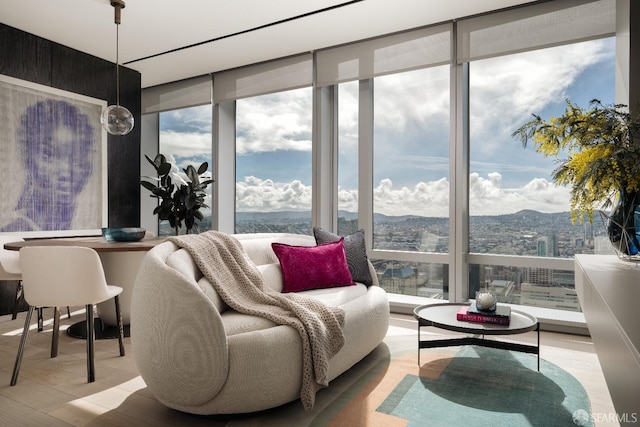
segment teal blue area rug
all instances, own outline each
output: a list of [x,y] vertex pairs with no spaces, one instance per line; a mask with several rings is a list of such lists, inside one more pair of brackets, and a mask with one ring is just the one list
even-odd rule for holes
[[427,362],[418,367],[416,352],[381,361],[349,389],[343,393],[343,399],[337,399],[316,418],[315,425],[384,426],[506,426],[592,426],[590,405],[587,393],[580,383],[570,374],[553,364],[541,359],[539,373],[537,369],[537,359],[534,355],[475,346],[461,347],[455,357],[439,355],[434,349],[423,350],[422,360]]

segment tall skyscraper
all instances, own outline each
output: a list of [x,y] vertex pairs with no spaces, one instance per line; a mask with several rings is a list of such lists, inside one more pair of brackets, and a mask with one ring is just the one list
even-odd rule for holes
[[544,236],[543,237],[539,237],[537,241],[537,256],[540,256],[545,257],[550,256],[549,251],[549,241],[548,237]]

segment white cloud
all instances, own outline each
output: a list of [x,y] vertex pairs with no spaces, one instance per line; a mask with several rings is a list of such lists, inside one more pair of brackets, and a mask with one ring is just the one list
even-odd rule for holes
[[352,151],[356,149],[358,142],[359,105],[358,101],[359,97],[359,85],[358,81],[353,81],[340,84],[338,87],[338,99],[339,104],[338,108],[339,144],[342,151],[347,150]]
[[[471,215],[494,215],[512,213],[525,209],[531,209],[547,213],[568,211],[570,192],[568,188],[558,186],[544,179],[537,178],[518,188],[501,188],[502,175],[494,171],[485,178],[476,173],[472,173],[469,179]],[[419,182],[413,186],[396,187],[390,179],[383,179],[374,189],[374,212],[392,216],[411,215],[430,217],[449,217],[449,181],[443,178],[435,181]],[[247,176],[243,181],[236,183],[238,211],[301,210],[309,210],[311,205],[311,186],[307,186],[298,181],[287,183],[279,183]],[[340,209],[355,212],[358,208],[358,196],[356,190],[340,189],[338,196]]]
[[[165,153],[171,153],[178,154],[182,157],[191,158],[204,155],[209,156],[211,152],[212,140],[211,133],[180,132],[171,130],[160,131],[159,143],[161,147],[161,152],[166,155]],[[147,154],[152,159],[155,155]]]
[[239,154],[276,151],[280,150],[311,151],[312,112],[311,101],[311,88],[301,89],[239,100],[237,104],[237,127],[236,150]]
[[510,134],[519,127],[522,123],[552,104],[557,104],[564,108],[564,98],[568,96],[567,91],[582,71],[601,60],[603,56],[612,52],[606,52],[608,44],[605,40],[594,42],[573,44],[554,48],[494,58],[471,63],[470,119],[472,134],[483,144],[477,149],[483,152],[499,152],[505,140],[510,140]]
[[391,74],[386,76],[376,78],[374,89],[376,94],[375,105],[375,118],[376,126],[392,128],[398,130],[404,130],[408,122],[415,121],[419,122],[438,121],[449,117],[449,76],[450,70],[448,66],[443,66],[418,70],[408,73]]
[[441,217],[448,216],[449,208],[449,184],[445,177],[436,181],[424,182],[418,182],[414,187],[394,187],[392,181],[388,179],[381,180],[378,186],[374,188],[374,212],[389,215],[415,215],[435,217]]
[[502,175],[496,172],[490,173],[486,179],[475,173],[470,174],[469,183],[470,215],[491,215],[513,213],[525,209],[530,209],[548,213],[557,212],[564,212],[569,210],[570,189],[556,185],[542,178],[536,178],[521,187],[513,188],[502,188]]
[[237,210],[248,212],[272,211],[287,210],[302,210],[309,211],[311,208],[312,190],[311,186],[306,186],[302,182],[295,180],[290,183],[276,183],[268,179],[264,180],[252,176],[248,176],[242,181],[236,182],[236,188]]

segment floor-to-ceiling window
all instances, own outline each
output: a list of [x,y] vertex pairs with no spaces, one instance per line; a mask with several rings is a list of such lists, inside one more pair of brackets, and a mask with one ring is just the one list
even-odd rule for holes
[[449,157],[451,116],[450,95],[451,24],[446,24],[406,32],[320,51],[316,55],[317,86],[335,85],[337,89],[338,146],[337,193],[338,232],[344,235],[361,228],[366,228],[370,259],[374,265],[381,285],[388,292],[446,298],[448,284],[447,257],[449,249]]
[[285,232],[311,234],[312,175],[311,158],[312,112],[312,88],[303,88],[236,100],[236,233],[263,232]]
[[554,160],[535,153],[532,146],[525,148],[510,135],[535,114],[545,118],[561,115],[566,107],[565,99],[586,107],[591,99],[598,99],[607,104],[614,103],[615,79],[615,39],[609,38],[475,61],[470,64],[470,158],[470,252],[510,255],[544,256],[569,258],[578,253],[594,253],[593,225],[578,222],[572,225],[569,209],[570,188],[555,186],[550,178],[557,165]]
[[[213,161],[211,151],[212,129],[212,120],[211,105],[200,106],[162,112],[159,115],[159,148],[158,153],[164,154],[169,162],[173,163],[175,176],[174,183],[179,186],[179,178],[186,179],[183,169],[189,165],[193,165],[197,169],[201,163],[207,162],[209,166],[203,177],[211,178],[212,174]],[[211,185],[206,189],[207,195],[206,200],[207,208],[200,209],[204,219],[200,221],[196,220],[197,231],[211,230]],[[159,224],[159,235],[173,235],[174,231],[166,220]],[[153,159],[156,153],[143,153]],[[142,197],[148,196],[148,192],[142,189]],[[186,230],[183,223],[181,234]]]
[[[447,253],[449,249],[449,142],[450,102],[449,66],[445,65],[375,77],[373,84],[374,101],[373,228],[373,249],[389,251]],[[446,298],[448,280],[446,265],[397,259],[374,259],[374,265],[378,271],[380,284],[390,292],[439,298]]]
[[358,175],[359,171],[358,162],[358,113],[359,85],[357,81],[338,84],[338,164],[337,231],[340,235],[347,235],[359,230],[358,217]]
[[374,79],[374,163],[373,167],[374,185],[374,249],[380,249],[429,252],[448,252],[449,194],[449,66],[441,66],[378,77]]
[[[537,154],[531,146],[525,147],[511,135],[534,115],[547,119],[561,114],[567,106],[566,99],[586,108],[593,98],[612,105],[615,99],[615,37],[610,37],[615,27],[615,4],[609,0],[580,5],[566,3],[544,4],[509,12],[504,12],[461,23],[460,54],[468,62],[469,124],[469,276],[468,297],[473,298],[476,290],[487,287],[495,291],[502,302],[570,311],[580,311],[574,285],[573,254],[598,252],[600,246],[598,232],[604,229],[601,218],[596,216],[594,223],[572,223],[570,213],[570,188],[555,185],[551,176],[557,165],[554,159]],[[514,34],[511,38],[504,38],[505,33]]]
[[[597,231],[603,229],[601,218],[596,216],[595,223],[572,223],[569,211],[570,188],[556,186],[550,178],[556,166],[554,160],[535,153],[532,147],[525,148],[510,135],[535,114],[546,118],[560,115],[566,107],[565,98],[585,107],[594,97],[605,103],[614,103],[615,79],[614,38],[607,38],[475,61],[470,64],[470,207],[469,247],[472,253],[564,258],[572,258],[575,253],[594,253],[599,243]],[[574,287],[573,272],[546,267],[542,263],[537,266],[528,267],[476,264],[470,265],[470,298],[480,287],[489,287],[496,291],[503,302],[580,311]]]
[[218,173],[218,225],[222,231],[239,233],[272,232],[311,233],[312,177],[313,87],[313,56],[307,53],[229,70],[214,74],[213,94],[214,114],[218,129],[214,142],[214,148],[221,158]]

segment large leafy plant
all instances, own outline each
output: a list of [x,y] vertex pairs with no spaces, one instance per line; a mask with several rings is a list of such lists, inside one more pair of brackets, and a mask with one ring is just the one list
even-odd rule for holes
[[525,147],[532,142],[536,151],[547,157],[557,157],[559,165],[552,173],[553,180],[557,185],[571,185],[571,218],[574,223],[579,219],[581,223],[586,215],[593,222],[594,211],[599,208],[607,209],[612,206],[620,192],[634,193],[640,191],[640,141],[639,137],[640,121],[628,111],[627,106],[622,104],[604,105],[598,100],[591,100],[588,108],[580,108],[566,99],[567,108],[560,117],[552,117],[547,121],[536,115],[512,134],[514,138],[519,139]]
[[167,161],[164,155],[158,154],[153,160],[145,154],[147,160],[155,169],[158,177],[143,177],[150,181],[141,180],[141,186],[152,192],[150,196],[159,199],[159,203],[152,213],[158,214],[158,221],[168,220],[177,235],[184,222],[188,234],[194,229],[198,229],[196,219],[201,221],[204,217],[199,209],[208,207],[205,202],[207,186],[212,183],[212,179],[203,179],[202,175],[208,170],[208,163],[204,162],[196,169],[193,165],[189,165],[183,171],[186,176],[186,181],[173,171],[173,164]]

